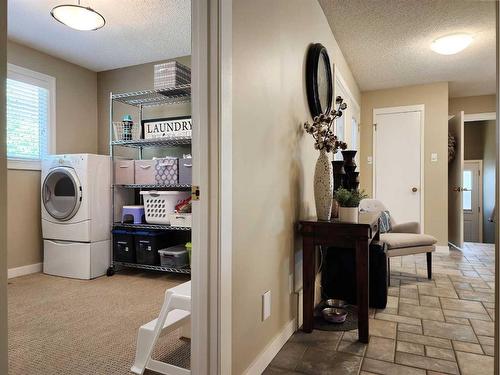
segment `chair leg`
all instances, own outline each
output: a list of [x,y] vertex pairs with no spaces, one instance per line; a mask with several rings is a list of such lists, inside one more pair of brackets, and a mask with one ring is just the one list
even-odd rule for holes
[[389,287],[390,285],[391,276],[390,267],[390,257],[387,257],[387,281]]
[[432,252],[428,252],[426,253],[427,259],[427,268],[428,278],[429,280],[432,279]]

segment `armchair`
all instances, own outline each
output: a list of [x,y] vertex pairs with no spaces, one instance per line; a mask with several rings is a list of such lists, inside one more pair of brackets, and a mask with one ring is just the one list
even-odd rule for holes
[[[427,269],[428,279],[432,279],[432,253],[437,249],[435,245],[437,241],[432,235],[421,234],[420,224],[416,222],[410,222],[397,224],[392,216],[390,216],[392,231],[380,235],[380,240],[385,243],[387,247],[388,275],[389,283],[390,281],[390,259],[391,257],[426,253],[427,261]],[[365,199],[360,202],[360,211],[381,212],[387,210],[383,203],[375,199]]]

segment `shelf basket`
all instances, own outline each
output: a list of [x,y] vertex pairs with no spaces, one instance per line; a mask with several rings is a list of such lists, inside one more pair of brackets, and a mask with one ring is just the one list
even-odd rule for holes
[[140,194],[143,198],[145,211],[145,219],[148,224],[170,224],[170,214],[175,213],[175,207],[178,202],[188,198],[190,194],[188,192],[170,191],[141,191]]
[[121,122],[113,122],[113,132],[115,141],[130,141],[137,140],[141,139],[141,126],[138,124],[128,124]]

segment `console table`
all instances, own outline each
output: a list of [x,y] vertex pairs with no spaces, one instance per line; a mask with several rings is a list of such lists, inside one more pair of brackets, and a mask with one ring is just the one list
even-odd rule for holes
[[357,297],[358,309],[358,337],[360,342],[368,343],[369,339],[369,250],[372,240],[379,240],[379,213],[367,212],[359,214],[359,223],[353,223],[339,222],[336,218],[329,221],[319,221],[315,219],[299,221],[299,231],[303,238],[303,331],[309,333],[313,331],[314,313],[314,290],[316,270],[316,246],[336,246],[354,249],[356,262]]

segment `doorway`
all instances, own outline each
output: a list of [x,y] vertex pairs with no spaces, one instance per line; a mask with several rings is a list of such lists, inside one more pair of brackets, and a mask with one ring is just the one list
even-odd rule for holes
[[424,109],[423,105],[374,109],[373,147],[374,157],[374,197],[383,202],[397,221],[406,222],[419,222],[423,231],[423,178],[424,174],[422,157]]
[[464,114],[459,112],[449,120],[449,133],[452,145],[452,152],[449,164],[449,197],[448,214],[449,244],[462,250],[464,242],[494,243],[495,237],[495,230],[492,218],[494,214],[495,200],[495,113]]
[[[218,159],[214,157],[217,152],[218,141],[214,135],[218,122],[207,117],[217,112],[211,106],[218,107],[218,95],[214,95],[218,86],[212,76],[208,77],[209,59],[217,55],[213,41],[218,35],[207,37],[211,28],[219,22],[212,13],[216,12],[206,4],[193,2],[192,14],[186,2],[178,2],[185,7],[164,17],[175,16],[175,21],[185,26],[185,35],[193,35],[186,39],[187,50],[192,52],[192,59],[182,55],[158,56],[152,52],[164,51],[163,45],[151,45],[151,55],[140,56],[140,50],[132,47],[124,48],[116,47],[115,54],[127,49],[127,57],[132,58],[120,66],[99,68],[93,66],[83,67],[84,62],[76,61],[72,63],[50,54],[47,48],[42,56],[35,47],[43,48],[35,44],[32,48],[9,41],[10,58],[15,59],[18,64],[25,64],[34,70],[52,70],[46,74],[57,78],[59,98],[67,100],[58,107],[68,111],[68,117],[58,121],[58,144],[52,152],[61,153],[92,152],[106,153],[110,142],[107,131],[111,118],[107,104],[109,100],[109,91],[120,93],[136,93],[144,90],[150,92],[154,92],[154,63],[185,58],[180,61],[187,65],[192,60],[192,90],[193,94],[192,111],[193,132],[192,147],[193,165],[192,184],[200,189],[195,189],[195,193],[200,192],[200,201],[193,202],[192,257],[192,340],[184,342],[175,337],[175,343],[187,348],[186,353],[191,346],[191,362],[188,355],[183,357],[194,373],[222,373],[217,370],[208,370],[219,366],[227,351],[219,356],[216,352],[221,345],[217,334],[225,322],[231,323],[230,318],[219,324],[219,301],[224,299],[218,297],[219,287],[218,271],[219,263],[216,255],[219,244],[208,238],[216,238],[218,234],[217,212],[210,207],[218,207]],[[79,333],[80,340],[72,342],[75,346],[84,341],[96,353],[91,353],[92,362],[109,367],[105,370],[94,368],[94,373],[123,373],[129,369],[132,364],[129,359],[135,350],[137,333],[140,326],[156,316],[161,306],[165,290],[188,280],[184,273],[158,273],[135,271],[131,267],[110,278],[103,277],[83,284],[60,278],[49,278],[42,274],[32,276],[46,279],[57,284],[65,283],[67,296],[79,296],[75,299],[87,308],[84,315],[93,317],[92,324],[94,331],[84,330],[88,337],[95,333],[95,337],[105,336],[114,340],[114,345],[106,345],[104,340],[95,340],[103,346],[88,344]],[[39,220],[40,186],[35,185],[40,182],[39,171],[10,171],[13,190],[19,192],[21,186],[29,186],[33,188],[29,195],[38,205],[30,204],[36,212],[28,211],[29,215],[35,218],[36,225],[24,222],[22,226],[24,231],[33,229],[36,233],[36,241],[39,242]],[[76,359],[80,359],[82,367],[90,362],[82,357],[72,358],[71,364],[52,360],[45,350],[44,355],[46,361],[32,373],[54,373],[65,365],[72,366],[73,372],[86,373],[75,369]],[[39,2],[32,10],[37,18],[42,13],[49,20],[44,32],[52,27],[59,28],[70,37],[75,35],[84,39],[93,34],[84,32],[75,33],[50,19],[50,9],[45,2]],[[148,113],[152,119],[162,116],[176,116],[190,110],[187,103],[173,102],[172,113],[162,114],[160,107],[154,106]],[[95,6],[105,15],[111,18],[121,18],[115,4],[101,2]],[[73,293],[70,287],[79,285],[96,286],[88,301],[84,299],[81,294]],[[106,321],[102,315],[114,321],[127,321],[126,328],[113,324],[109,325],[121,329],[117,335],[101,327]],[[118,37],[125,32],[111,33],[117,22],[109,22],[104,29],[94,33],[96,39],[100,40],[110,34]],[[126,7],[144,7],[142,14],[154,14],[155,5],[165,7],[160,0],[146,4],[130,4]],[[47,305],[54,310],[44,314],[27,314],[23,316],[54,317],[54,311],[62,314],[66,312],[71,313],[71,309],[56,309],[57,303]],[[42,342],[51,342],[43,339],[43,334],[47,334],[48,328],[54,329],[54,324],[36,325],[42,328],[34,335]],[[34,180],[27,183],[17,183],[12,176],[28,175]],[[135,192],[142,188],[133,183],[129,183],[119,189]],[[133,116],[134,125],[141,126],[135,108],[125,110]],[[27,366],[35,362],[17,356],[17,363]],[[216,73],[219,68],[219,62],[210,60],[210,67]],[[145,21],[148,17],[128,22],[143,22],[145,28],[154,22]],[[141,222],[137,231],[156,230],[146,227],[147,223]],[[33,358],[33,352],[23,346],[22,354]],[[95,46],[84,48],[92,51],[92,55],[102,55]],[[31,248],[26,243],[26,233],[19,243],[25,248]],[[137,35],[129,40],[146,46]],[[70,334],[65,333],[61,342],[71,342]],[[16,6],[23,6],[18,2],[12,2],[10,11],[16,10]],[[25,326],[11,324],[11,332],[22,337],[13,327]],[[62,301],[66,295],[53,293],[50,298],[59,297]],[[24,286],[12,279],[9,286]],[[129,30],[141,30],[145,33],[144,28],[130,26]],[[17,293],[18,289],[9,292],[22,298],[23,293]],[[119,123],[125,114],[115,114]],[[76,124],[76,130],[72,131],[68,124]],[[93,99],[91,105],[87,105],[85,98]],[[83,109],[86,113],[80,117],[77,111]],[[25,368],[20,368],[19,373],[29,373]],[[53,352],[60,355],[56,347],[52,345]],[[113,45],[118,46],[125,44],[117,41]],[[16,24],[10,12],[11,24]],[[34,302],[22,306],[34,307]],[[160,267],[157,257],[154,266]],[[186,16],[185,22],[181,22],[181,16]],[[122,295],[118,302],[112,299]],[[79,347],[73,353],[83,352]],[[22,265],[22,269],[23,273],[28,269]],[[75,327],[81,330],[81,326],[75,323]],[[177,347],[169,345],[173,352]],[[109,63],[112,58],[102,59]],[[16,219],[11,215],[11,224]],[[66,344],[62,349],[70,350]],[[230,264],[230,258],[223,259]],[[99,89],[95,84],[100,81]],[[94,308],[90,313],[89,305]],[[82,44],[73,41],[73,45]],[[110,74],[116,74],[112,80]],[[120,353],[115,356],[113,350]],[[143,60],[136,60],[137,55]],[[93,133],[88,135],[89,128]],[[65,321],[61,318],[57,323]],[[87,303],[90,299],[94,304]],[[83,117],[82,124],[78,123]],[[109,134],[110,139],[115,135]],[[132,13],[139,13],[136,9]],[[168,23],[166,17],[163,21]]]
[[482,160],[464,160],[463,181],[463,198],[464,232],[464,242],[483,242],[481,213],[483,212],[482,205]]

